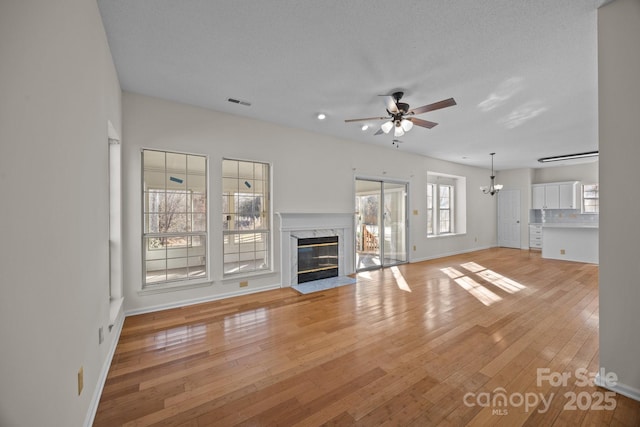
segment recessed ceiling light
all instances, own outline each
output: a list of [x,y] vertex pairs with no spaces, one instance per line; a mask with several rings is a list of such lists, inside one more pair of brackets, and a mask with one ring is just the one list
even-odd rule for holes
[[323,113],[319,113],[317,116],[318,119],[320,120],[324,120],[326,117],[327,116]]
[[362,131],[366,131],[369,127],[369,126],[365,124],[365,126],[364,124],[361,128]]

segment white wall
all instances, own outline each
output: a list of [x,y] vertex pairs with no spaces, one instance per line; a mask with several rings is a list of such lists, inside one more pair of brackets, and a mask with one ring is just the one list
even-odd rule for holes
[[640,302],[640,268],[638,247],[640,240],[640,229],[637,224],[640,213],[640,169],[637,162],[640,157],[640,129],[637,122],[640,117],[640,36],[640,0],[618,0],[600,9],[598,15],[600,177],[601,198],[600,209],[600,327],[599,331],[600,349],[600,366],[608,371],[615,372],[619,378],[618,391],[624,391],[640,401],[640,318],[638,306]]
[[[99,378],[114,342],[115,332],[109,333],[108,196],[108,159],[107,120],[120,129],[120,89],[95,0],[26,0],[0,2],[0,207],[0,282],[0,426],[80,426],[88,417]],[[81,365],[84,369],[84,391],[77,395],[77,373]],[[98,329],[105,327],[105,341],[98,345]]]
[[[123,176],[125,307],[126,312],[136,312],[169,306],[185,302],[209,299],[240,292],[238,280],[222,280],[221,244],[221,185],[220,170],[223,157],[270,162],[273,167],[273,212],[354,213],[354,176],[379,177],[408,181],[410,188],[410,212],[417,209],[418,215],[411,214],[410,247],[417,246],[409,255],[413,261],[494,246],[496,241],[495,199],[482,194],[477,188],[488,180],[489,170],[464,166],[406,153],[401,150],[376,147],[199,108],[125,92],[123,96],[123,113],[126,118],[123,130]],[[154,148],[208,155],[210,174],[210,249],[213,286],[149,295],[140,295],[142,273],[140,241],[141,231],[140,211],[141,203],[140,152],[141,148]],[[467,177],[467,234],[458,236],[426,239],[426,183],[428,171]],[[249,286],[241,291],[249,292],[272,286],[280,286],[280,248],[278,224],[274,219],[274,262],[276,272],[249,279]]]
[[599,177],[598,168],[599,170],[598,160],[579,164],[540,168],[534,169],[533,183],[565,182],[568,181],[579,181],[584,184],[591,184],[598,183]]

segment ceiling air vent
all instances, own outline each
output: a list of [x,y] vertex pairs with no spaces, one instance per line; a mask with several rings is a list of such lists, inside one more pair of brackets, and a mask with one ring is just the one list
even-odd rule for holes
[[232,103],[238,104],[246,106],[251,106],[251,103],[246,101],[236,99],[232,98],[228,98],[228,101]]

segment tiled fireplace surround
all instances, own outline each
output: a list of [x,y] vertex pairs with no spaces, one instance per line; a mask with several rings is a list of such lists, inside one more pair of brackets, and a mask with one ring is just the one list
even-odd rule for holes
[[297,273],[298,269],[297,254],[298,238],[318,237],[338,236],[338,276],[346,275],[354,273],[354,215],[350,213],[277,213],[280,219],[282,287],[286,287],[297,284]]

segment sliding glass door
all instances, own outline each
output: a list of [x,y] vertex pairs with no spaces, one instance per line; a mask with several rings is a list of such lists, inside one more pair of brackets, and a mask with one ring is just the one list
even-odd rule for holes
[[366,179],[356,179],[355,187],[356,235],[356,271],[362,271],[396,265],[407,261],[407,236],[406,205],[407,183]]

